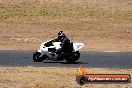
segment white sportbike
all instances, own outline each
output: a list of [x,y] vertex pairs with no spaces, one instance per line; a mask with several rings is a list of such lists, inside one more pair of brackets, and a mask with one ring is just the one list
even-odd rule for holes
[[56,50],[57,51],[59,49],[61,49],[61,42],[53,42],[50,40],[46,42],[44,42],[40,45],[40,49],[38,51],[33,54],[33,58],[34,62],[40,62],[44,60],[48,60],[59,61],[65,60],[69,63],[73,63],[77,61],[80,57],[80,53],[79,50],[85,45],[82,43],[72,43],[71,41],[71,47],[69,47],[73,49],[72,50],[71,52],[61,52],[61,54],[57,54]]

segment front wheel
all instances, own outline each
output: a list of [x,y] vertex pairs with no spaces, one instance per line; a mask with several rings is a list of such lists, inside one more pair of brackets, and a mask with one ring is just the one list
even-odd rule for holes
[[68,63],[75,63],[75,61],[77,61],[80,57],[80,52],[78,51],[74,52],[73,52],[67,55],[65,59]]
[[43,61],[43,58],[39,56],[42,54],[40,52],[36,52],[33,54],[33,58],[34,62],[39,62]]

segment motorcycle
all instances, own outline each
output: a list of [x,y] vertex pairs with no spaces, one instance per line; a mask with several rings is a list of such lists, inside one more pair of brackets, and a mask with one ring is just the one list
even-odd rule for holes
[[85,45],[82,43],[72,43],[71,41],[71,47],[69,47],[73,49],[72,50],[71,52],[61,52],[59,55],[56,51],[59,49],[61,49],[61,42],[52,42],[52,40],[48,40],[50,41],[44,42],[40,45],[40,49],[38,49],[38,51],[33,54],[33,61],[36,62],[40,62],[44,60],[48,60],[59,61],[65,60],[69,63],[73,63],[77,61],[80,57],[80,53],[79,50]]

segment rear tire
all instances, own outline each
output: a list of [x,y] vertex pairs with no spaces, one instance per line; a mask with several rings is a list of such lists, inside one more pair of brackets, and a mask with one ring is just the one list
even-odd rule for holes
[[38,57],[42,54],[40,52],[36,52],[33,54],[33,58],[34,62],[39,62],[43,61],[43,58],[42,57]]
[[74,52],[73,52],[67,55],[65,59],[68,63],[75,63],[75,61],[77,61],[80,57],[80,52],[78,51]]

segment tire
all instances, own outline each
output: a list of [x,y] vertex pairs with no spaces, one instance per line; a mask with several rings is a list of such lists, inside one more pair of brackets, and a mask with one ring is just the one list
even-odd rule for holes
[[36,52],[33,54],[33,58],[34,62],[39,62],[43,61],[43,58],[42,57],[38,57],[42,54],[40,52]]
[[78,76],[76,79],[77,83],[80,85],[84,85],[86,83],[87,79],[83,76]]
[[74,60],[77,61],[80,57],[80,52],[78,51],[77,50],[74,54]]
[[72,52],[72,53],[67,55],[65,59],[68,63],[75,63],[75,61],[77,61],[80,57],[80,52],[78,51],[74,52]]

